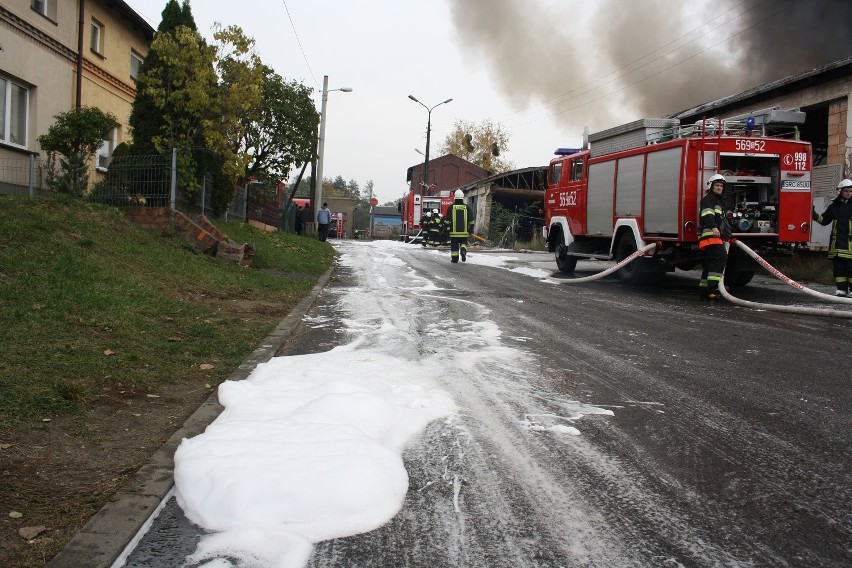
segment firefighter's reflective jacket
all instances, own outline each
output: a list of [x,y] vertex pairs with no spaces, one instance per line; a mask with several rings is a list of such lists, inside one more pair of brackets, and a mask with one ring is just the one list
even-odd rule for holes
[[[699,246],[702,250],[705,246],[717,244],[721,245],[730,238],[731,234],[730,228],[727,221],[724,216],[724,203],[721,197],[710,191],[700,200]],[[720,237],[714,236],[713,229],[719,229]]]
[[473,218],[469,206],[464,203],[460,200],[456,200],[448,211],[449,229],[449,235],[451,238],[456,237],[468,237],[473,226]]
[[829,205],[822,215],[814,213],[812,219],[823,226],[833,223],[832,228],[828,258],[838,258],[852,259],[852,240],[850,236],[852,232],[852,199],[844,200],[839,194]]

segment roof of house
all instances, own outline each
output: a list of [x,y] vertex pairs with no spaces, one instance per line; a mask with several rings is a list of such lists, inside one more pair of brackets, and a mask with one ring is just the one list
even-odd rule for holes
[[127,19],[131,24],[133,28],[143,34],[149,42],[152,40],[156,30],[141,16],[123,0],[107,0],[105,3],[108,7],[115,8],[121,13],[122,17]]
[[377,206],[373,208],[373,216],[390,216],[401,217],[401,213],[399,211],[396,207],[386,206]]

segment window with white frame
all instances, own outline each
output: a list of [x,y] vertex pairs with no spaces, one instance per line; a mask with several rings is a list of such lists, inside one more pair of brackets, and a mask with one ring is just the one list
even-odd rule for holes
[[117,145],[118,131],[117,127],[111,130],[98,149],[96,153],[96,171],[106,172],[108,170],[112,154]]
[[0,76],[0,141],[22,147],[27,147],[27,127],[28,99],[29,89],[5,77]]
[[103,38],[103,26],[97,21],[93,19],[91,22],[90,37],[90,49],[97,54],[103,54],[102,46]]
[[134,80],[138,79],[138,74],[140,69],[143,62],[143,58],[139,55],[132,51],[131,50],[130,59],[130,75]]

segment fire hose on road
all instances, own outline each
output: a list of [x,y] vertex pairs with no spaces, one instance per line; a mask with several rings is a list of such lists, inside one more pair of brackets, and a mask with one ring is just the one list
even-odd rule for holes
[[[852,311],[794,306],[784,306],[754,302],[740,299],[732,296],[722,283],[719,288],[721,294],[729,302],[749,308],[787,313],[845,318],[852,318]],[[741,241],[733,238],[731,241],[762,266],[775,276],[787,284],[816,298],[827,301],[848,304],[852,304],[852,298],[834,296],[816,291],[806,287],[783,274]],[[726,249],[731,245],[726,244]]]
[[590,276],[577,278],[565,279],[560,279],[548,278],[549,281],[564,284],[571,284],[589,282],[598,280],[611,274],[643,255],[644,253],[658,247],[656,241],[640,248],[613,266],[599,273]]
[[[722,282],[719,288],[721,295],[728,301],[734,304],[754,309],[787,313],[845,318],[852,318],[852,311],[794,306],[784,306],[754,302],[737,298],[731,295]],[[771,273],[789,285],[814,297],[826,301],[848,304],[852,304],[852,298],[838,297],[812,290],[784,275],[741,241],[734,239],[730,240]],[[613,266],[599,273],[585,277],[566,279],[547,278],[552,282],[564,284],[584,283],[601,279],[617,271],[624,266],[642,256],[647,252],[657,247],[657,243],[651,243],[642,247]],[[726,249],[731,245],[727,244]]]
[[417,241],[422,239],[421,235],[423,231],[421,228],[415,235],[410,237],[406,237],[405,243],[408,244],[414,243]]

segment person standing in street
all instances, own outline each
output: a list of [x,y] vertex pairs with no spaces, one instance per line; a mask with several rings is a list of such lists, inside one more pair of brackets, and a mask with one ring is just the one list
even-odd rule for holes
[[437,209],[433,209],[431,213],[430,222],[428,229],[429,241],[431,246],[436,247],[440,246],[440,233],[442,221],[443,221]]
[[420,225],[421,228],[420,233],[422,247],[426,248],[430,244],[429,237],[429,229],[431,225],[432,220],[430,211],[426,211],[421,218]]
[[297,206],[295,214],[295,230],[297,235],[302,235],[304,232],[304,211],[302,206]]
[[463,263],[466,262],[467,250],[467,241],[473,226],[473,217],[470,208],[463,200],[464,195],[461,189],[455,191],[453,203],[448,211],[449,237],[450,237],[451,259],[451,263],[458,263],[460,256]]
[[699,285],[699,295],[701,299],[707,299],[711,300],[717,297],[728,255],[725,244],[731,238],[731,231],[724,214],[724,202],[722,197],[726,187],[726,181],[723,175],[715,174],[708,181],[709,188],[699,205],[700,216],[699,249],[704,252],[704,266]]
[[448,220],[443,214],[439,213],[438,216],[438,222],[437,222],[439,229],[438,234],[438,238],[439,246],[450,246]]
[[839,297],[848,297],[852,291],[852,229],[852,180],[846,178],[837,185],[837,195],[820,216],[813,210],[812,219],[823,226],[832,224],[828,258],[832,260],[833,275],[836,287],[835,295]]
[[328,236],[330,224],[332,218],[332,214],[328,207],[327,203],[323,203],[322,208],[317,212],[316,217],[318,228],[318,237],[320,241],[326,241]]

